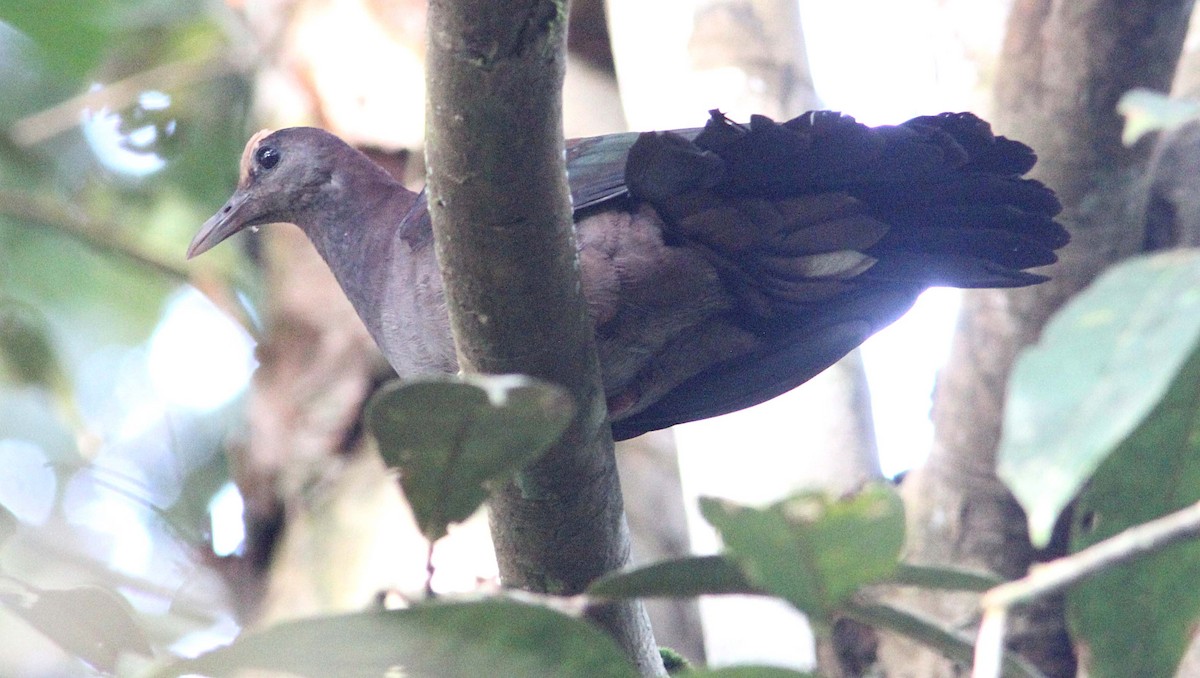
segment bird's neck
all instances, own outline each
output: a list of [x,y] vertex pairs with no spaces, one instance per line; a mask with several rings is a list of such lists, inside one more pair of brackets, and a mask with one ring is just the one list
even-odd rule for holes
[[318,211],[321,217],[316,223],[300,224],[329,266],[343,290],[373,334],[379,331],[378,311],[382,306],[387,272],[392,268],[396,235],[416,202],[418,196],[373,165],[370,171],[357,172],[352,178],[338,177],[341,184],[330,201],[331,208]]

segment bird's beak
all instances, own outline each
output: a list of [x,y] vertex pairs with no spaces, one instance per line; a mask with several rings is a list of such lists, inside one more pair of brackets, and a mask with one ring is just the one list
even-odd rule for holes
[[245,214],[248,203],[247,194],[239,189],[222,208],[205,222],[189,246],[186,257],[190,259],[207,251],[229,237],[240,231],[250,224],[249,215]]

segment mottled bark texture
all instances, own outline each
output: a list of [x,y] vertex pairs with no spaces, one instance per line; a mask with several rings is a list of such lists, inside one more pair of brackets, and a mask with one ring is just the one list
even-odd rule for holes
[[[429,4],[427,81],[428,101],[427,151],[429,203],[460,365],[468,372],[529,374],[564,386],[574,397],[579,409],[561,443],[494,495],[489,505],[502,581],[510,587],[564,594],[579,593],[595,578],[628,563],[629,542],[591,326],[581,292],[562,147],[561,90],[565,57],[566,0],[435,0]],[[599,609],[592,617],[613,636],[645,675],[663,672],[644,610],[635,602]]]
[[[993,473],[1006,383],[1018,351],[1035,341],[1048,317],[1106,267],[1140,250],[1145,236],[1132,208],[1147,158],[1143,147],[1127,148],[1120,144],[1121,121],[1115,109],[1119,96],[1135,86],[1167,91],[1181,50],[1192,2],[1179,0],[1019,0],[1013,6],[996,85],[995,128],[1032,146],[1041,160],[1032,173],[1057,191],[1065,207],[1061,219],[1072,231],[1073,241],[1049,272],[1055,279],[1046,284],[1013,291],[976,291],[967,293],[949,363],[939,379],[934,405],[935,441],[929,463],[909,476],[904,489],[910,512],[909,548],[914,561],[985,567],[1007,577],[1022,575],[1032,562],[1055,553],[1037,554],[1028,542],[1023,513]],[[1074,676],[1075,662],[1061,619],[1061,602],[1051,601],[1028,610],[1011,622],[1011,644],[1052,676]],[[948,663],[892,646],[881,651],[890,675],[950,676],[962,674]],[[925,598],[919,606],[967,629],[971,625],[975,599]]]

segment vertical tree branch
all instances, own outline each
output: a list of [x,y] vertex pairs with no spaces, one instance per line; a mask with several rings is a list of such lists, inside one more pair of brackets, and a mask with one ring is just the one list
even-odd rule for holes
[[[528,374],[560,384],[572,393],[580,409],[561,443],[493,496],[489,506],[501,577],[508,587],[573,595],[601,574],[621,567],[628,561],[629,545],[593,334],[581,291],[562,145],[561,91],[565,58],[566,0],[433,0],[429,6],[427,79],[428,99],[427,155],[429,204],[460,365],[467,372]],[[594,619],[612,634],[646,675],[663,672],[645,615],[639,604],[624,604],[599,611]]]

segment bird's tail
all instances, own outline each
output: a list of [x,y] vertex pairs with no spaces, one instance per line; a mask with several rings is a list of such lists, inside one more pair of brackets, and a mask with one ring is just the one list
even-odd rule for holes
[[1053,217],[1062,209],[1053,192],[1037,181],[1023,177],[1037,158],[1027,145],[993,134],[988,124],[970,112],[919,117],[897,126],[867,127],[844,115],[827,111],[811,112],[782,124],[754,115],[748,125],[737,124],[715,110],[706,127],[691,140],[670,133],[644,135],[629,153],[627,173],[631,195],[650,201],[684,239],[712,249],[721,259],[738,261],[725,271],[762,291],[756,305],[813,303],[847,291],[846,287],[879,282],[914,286],[1017,287],[1044,281],[1046,277],[1026,270],[1056,262],[1054,250],[1068,243],[1068,233]]

